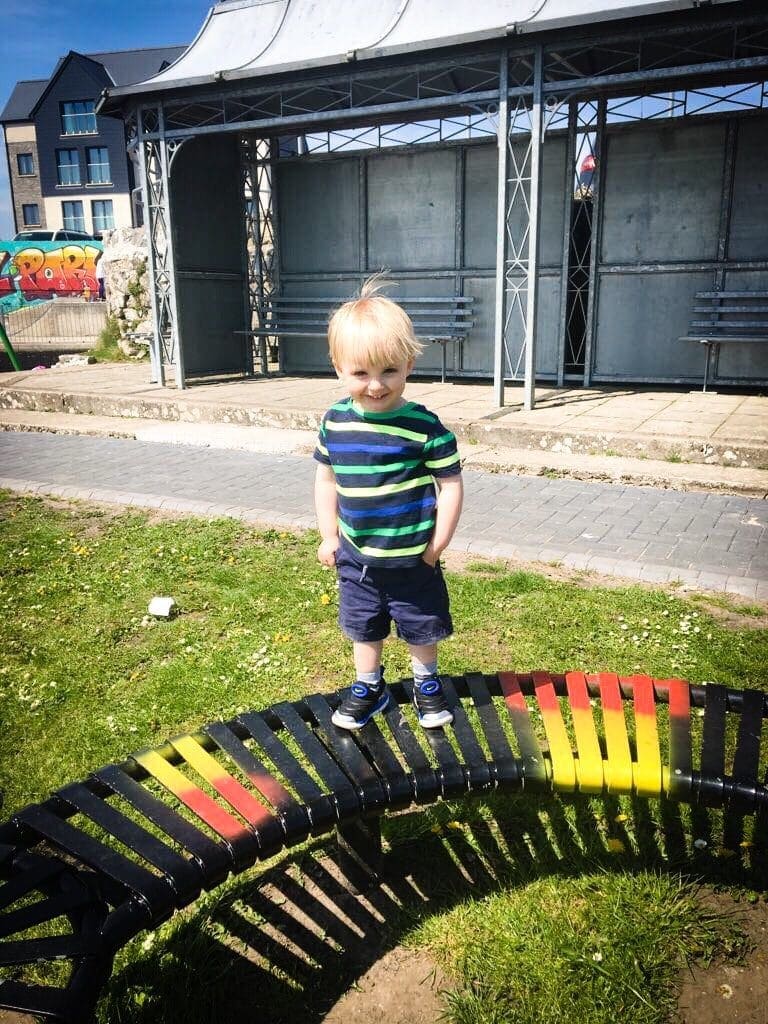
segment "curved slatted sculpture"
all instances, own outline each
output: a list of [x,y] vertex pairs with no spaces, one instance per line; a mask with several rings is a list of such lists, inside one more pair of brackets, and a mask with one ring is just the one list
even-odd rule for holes
[[[763,721],[768,717],[768,694],[635,676],[507,673],[443,678],[455,716],[450,738],[444,730],[420,731],[409,708],[412,684],[406,679],[391,688],[395,698],[383,715],[356,734],[338,731],[329,720],[339,696],[315,695],[206,726],[199,734],[181,736],[94,772],[86,781],[64,786],[45,802],[25,807],[0,828],[0,966],[11,969],[11,979],[0,985],[0,1006],[69,1021],[88,1021],[118,949],[140,931],[154,927],[232,874],[311,836],[338,829],[341,849],[357,863],[375,858],[378,817],[384,810],[494,789],[630,794],[727,807],[742,813],[768,813],[768,777],[761,779]],[[68,960],[72,970],[64,987],[13,980],[23,965]]]

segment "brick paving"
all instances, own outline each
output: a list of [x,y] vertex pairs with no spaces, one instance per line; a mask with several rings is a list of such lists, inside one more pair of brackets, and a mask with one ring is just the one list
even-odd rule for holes
[[[661,582],[677,580],[690,588],[729,592],[751,599],[768,600],[768,503],[761,499],[709,493],[465,470],[466,506],[452,549],[482,556],[553,563],[634,580]],[[0,486],[13,490],[172,510],[203,516],[229,515],[255,522],[302,528],[313,527],[312,493],[313,463],[310,457],[181,446],[124,439],[9,432],[0,435]]]

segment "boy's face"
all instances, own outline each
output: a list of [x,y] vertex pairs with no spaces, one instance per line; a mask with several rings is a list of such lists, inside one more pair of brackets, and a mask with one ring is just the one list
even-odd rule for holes
[[335,367],[338,378],[344,384],[353,400],[366,412],[390,412],[403,404],[402,396],[408,376],[413,367],[413,360],[379,365],[347,357],[343,362]]

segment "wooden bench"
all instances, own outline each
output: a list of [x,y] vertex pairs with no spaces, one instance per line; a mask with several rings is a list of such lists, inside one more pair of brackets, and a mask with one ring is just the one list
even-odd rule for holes
[[[757,813],[753,836],[766,835],[768,780],[761,780],[761,736],[768,713],[768,695],[762,692],[634,676],[502,672],[442,678],[455,719],[448,729],[419,730],[410,706],[412,681],[394,684],[389,708],[356,734],[335,729],[330,720],[340,695],[313,695],[211,724],[93,772],[86,780],[61,787],[48,800],[19,809],[0,829],[0,966],[16,972],[33,963],[38,980],[33,983],[14,976],[0,984],[0,1006],[72,1023],[90,1021],[100,991],[109,977],[116,952],[141,931],[154,928],[227,878],[309,837],[338,830],[341,858],[365,880],[375,879],[380,853],[379,817],[388,810],[491,792],[625,794],[725,808],[724,846],[737,851],[743,836],[743,815]],[[39,981],[50,963],[51,983]],[[57,984],[68,964],[68,982]]]
[[[266,338],[271,337],[326,337],[328,322],[334,310],[349,299],[337,297],[294,297],[276,296],[268,300],[263,326],[239,332],[258,339],[262,374],[267,372]],[[473,298],[465,296],[441,296],[437,297],[392,297],[394,301],[401,305],[412,319],[417,338],[421,341],[440,344],[442,348],[441,381],[446,382],[446,347],[448,343],[459,343],[465,340],[474,322],[471,318]]]
[[704,291],[696,293],[692,312],[698,316],[690,321],[688,334],[677,339],[682,341],[697,342],[706,346],[706,355],[703,386],[703,391],[707,390],[709,380],[712,354],[714,349],[716,368],[720,345],[732,343],[739,344],[753,344],[768,343],[768,291]]

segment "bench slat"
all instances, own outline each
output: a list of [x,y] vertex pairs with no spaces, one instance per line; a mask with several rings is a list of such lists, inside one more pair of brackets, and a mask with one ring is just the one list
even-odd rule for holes
[[696,298],[725,299],[736,299],[740,300],[754,297],[761,299],[768,299],[768,291],[702,291],[694,293]]
[[330,796],[323,791],[276,735],[261,715],[255,712],[247,712],[240,715],[238,720],[306,805],[313,831],[322,831],[336,820],[335,806]]
[[766,336],[768,339],[768,321],[764,320],[731,320],[711,319],[709,320],[693,320],[689,322],[690,327],[694,328],[703,327],[708,327],[714,329],[739,329],[766,328]]
[[[442,728],[425,730],[427,741],[436,759],[439,769],[443,795],[447,797],[461,793],[466,791],[467,786],[464,772],[450,743]],[[403,679],[403,687],[410,703],[413,699],[413,679]]]
[[709,344],[713,345],[722,343],[726,344],[731,343],[764,343],[768,342],[768,336],[730,335],[717,335],[713,333],[708,335],[705,331],[698,334],[681,336],[676,340],[688,341]]
[[692,306],[692,312],[696,313],[721,314],[726,313],[730,314],[735,313],[753,314],[760,313],[768,313],[768,305],[764,306],[750,305],[743,306],[739,305],[715,306],[707,305],[701,306]]

